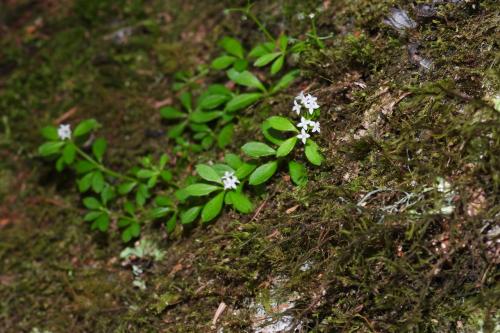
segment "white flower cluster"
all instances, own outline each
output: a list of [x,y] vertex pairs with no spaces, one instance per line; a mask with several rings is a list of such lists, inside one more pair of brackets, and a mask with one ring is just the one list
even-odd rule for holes
[[241,183],[240,182],[233,172],[226,171],[222,177],[221,178],[222,181],[224,186],[224,190],[233,189],[233,190],[237,188],[237,184]]
[[72,133],[69,123],[68,125],[62,124],[61,124],[58,129],[57,132],[58,135],[61,140],[71,139],[71,135]]
[[313,114],[315,110],[319,108],[319,106],[317,102],[317,98],[309,94],[305,95],[303,91],[301,91],[300,94],[295,97],[294,102],[293,111],[298,115],[300,115],[302,107],[303,106],[307,109],[310,115],[312,115]]
[[[299,116],[303,107],[305,107],[311,116],[315,110],[319,108],[319,104],[317,102],[317,97],[315,97],[310,94],[305,95],[302,90],[299,95],[295,97],[294,101],[294,105],[292,110]],[[297,125],[297,127],[301,128],[301,133],[297,137],[305,144],[310,135],[307,131],[308,131],[310,126],[312,128],[311,133],[320,133],[320,126],[319,122],[313,121],[304,117],[301,117],[301,121]]]

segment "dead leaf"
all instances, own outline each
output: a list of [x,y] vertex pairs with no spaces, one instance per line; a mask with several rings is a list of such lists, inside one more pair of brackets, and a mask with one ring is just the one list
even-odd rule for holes
[[295,205],[297,206],[294,206],[290,208],[289,207],[286,211],[287,214],[290,214],[296,211],[299,206],[300,205]]
[[77,113],[78,109],[77,107],[73,107],[59,117],[55,121],[56,124],[60,124],[64,122],[73,116]]
[[223,313],[227,306],[224,302],[221,302],[218,307],[213,318],[212,323],[214,325],[216,325],[218,319],[222,313]]

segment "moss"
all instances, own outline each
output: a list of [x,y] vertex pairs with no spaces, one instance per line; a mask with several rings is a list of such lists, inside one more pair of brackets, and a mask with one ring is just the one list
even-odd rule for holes
[[[221,301],[229,305],[217,323],[229,332],[249,331],[255,319],[251,302],[262,302],[269,310],[272,296],[284,301],[297,292],[300,296],[290,313],[301,322],[305,331],[414,332],[471,332],[483,320],[484,331],[494,331],[498,303],[496,251],[487,235],[498,214],[499,161],[498,114],[489,101],[500,89],[494,33],[499,20],[494,1],[482,1],[478,10],[467,3],[440,5],[433,20],[418,19],[418,28],[402,34],[381,23],[391,7],[403,7],[414,17],[415,11],[403,1],[333,1],[317,18],[319,36],[334,35],[321,50],[310,48],[298,63],[306,75],[304,82],[243,113],[230,148],[234,151],[249,138],[260,139],[257,124],[270,115],[289,111],[289,102],[299,87],[310,87],[322,102],[322,143],[327,160],[321,168],[310,168],[308,184],[295,188],[285,176],[254,193],[260,207],[255,216],[241,216],[229,211],[214,224],[186,230],[169,240],[158,225],[147,226],[145,233],[159,243],[167,255],[163,261],[137,260],[147,291],[133,287],[134,274],[117,259],[122,246],[117,236],[92,234],[82,222],[78,196],[72,188],[73,176],[54,174],[31,154],[39,142],[38,127],[77,107],[70,121],[96,116],[104,125],[110,146],[109,164],[123,171],[135,164],[137,157],[171,149],[153,102],[172,98],[170,74],[181,68],[189,70],[220,51],[214,45],[220,34],[238,35],[249,45],[261,38],[250,22],[222,13],[223,4],[211,7],[192,2],[125,1],[77,1],[60,5],[60,15],[51,16],[48,7],[0,4],[9,31],[1,42],[0,79],[0,104],[12,133],[0,156],[0,199],[9,196],[8,223],[0,233],[0,320],[8,331],[31,331],[33,327],[58,332],[142,332],[147,331],[190,332],[207,330]],[[319,2],[288,1],[283,11],[274,3],[258,3],[256,9],[274,35],[286,29],[293,35],[304,34],[308,23],[297,19],[297,12],[314,12]],[[447,194],[437,190],[436,179],[443,179],[452,186],[451,214],[441,211]],[[417,45],[418,55],[432,61],[432,70],[424,70],[410,55],[408,45]],[[43,27],[28,36],[25,28],[33,23],[30,11],[44,18]],[[130,28],[124,43],[112,38],[117,30]],[[198,157],[209,160],[220,155],[219,151]],[[181,164],[177,167],[189,173],[189,165]]]

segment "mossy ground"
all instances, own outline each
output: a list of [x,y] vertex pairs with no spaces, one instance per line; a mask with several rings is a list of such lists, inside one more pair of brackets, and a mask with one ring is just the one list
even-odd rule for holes
[[[159,262],[141,261],[147,288],[144,292],[132,286],[133,275],[118,256],[123,247],[117,234],[93,234],[83,222],[73,174],[58,174],[36,155],[40,127],[59,118],[71,122],[94,116],[105,126],[99,133],[109,139],[111,167],[124,170],[144,155],[171,151],[155,103],[173,101],[172,74],[179,69],[192,70],[218,52],[215,41],[226,33],[241,38],[248,46],[263,39],[251,22],[223,14],[223,9],[234,4],[191,1],[80,0],[35,2],[11,0],[0,4],[0,201],[0,332],[33,332],[35,328],[52,332],[202,332],[224,327],[224,332],[252,332],[253,310],[249,306],[254,300],[267,304],[271,296],[284,303],[293,293],[301,296],[288,313],[301,322],[302,331],[329,332],[475,332],[479,318],[486,322],[485,331],[493,332],[498,310],[498,245],[486,235],[498,222],[500,171],[499,113],[492,108],[491,98],[500,91],[498,56],[499,10],[495,1],[469,1],[441,4],[432,18],[419,18],[417,28],[403,34],[381,23],[393,7],[405,8],[415,18],[415,7],[407,1],[293,1],[257,3],[256,12],[275,34],[283,30],[303,39],[309,25],[295,14],[324,8],[318,16],[319,35],[334,34],[323,50],[311,49],[295,63],[305,72],[302,81],[283,93],[247,111],[238,125],[232,151],[255,136],[257,123],[270,114],[288,113],[293,95],[306,86],[321,102],[322,144],[327,160],[321,168],[310,168],[310,180],[305,187],[295,188],[285,176],[258,192],[256,215],[242,216],[229,211],[211,226],[185,230],[168,239],[160,225],[149,225],[144,236],[156,241],[167,255]],[[221,301],[229,305],[214,328],[210,322]],[[439,176],[452,186],[450,198],[435,186]],[[430,71],[419,66],[418,56],[433,61]],[[217,150],[199,158],[212,160],[223,153]],[[408,44],[417,46],[418,54],[408,52]],[[452,206],[451,215],[442,209]]]

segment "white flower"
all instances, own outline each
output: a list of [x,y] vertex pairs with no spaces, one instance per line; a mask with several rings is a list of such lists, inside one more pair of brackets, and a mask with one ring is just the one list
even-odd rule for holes
[[319,106],[317,102],[317,98],[309,94],[304,98],[303,103],[303,105],[307,108],[309,113],[312,114],[313,114],[314,111],[319,108]]
[[305,130],[307,130],[309,125],[311,125],[311,123],[314,123],[309,120],[303,117],[301,117],[301,119],[300,123],[297,124],[297,127],[302,128]]
[[318,122],[310,121],[310,123],[312,127],[312,132],[315,133],[315,132],[320,133],[320,123]]
[[58,135],[61,140],[71,139],[71,136],[72,132],[69,124],[61,124],[58,129],[57,131]]
[[304,144],[305,144],[307,140],[310,136],[304,129],[302,129],[300,134],[296,136],[298,137],[296,138],[299,138],[303,143]]
[[236,189],[237,188],[237,184],[240,183],[240,182],[235,175],[234,177],[234,172],[232,172],[226,171],[222,177],[221,178],[222,181],[224,186],[224,190],[232,189]]
[[297,115],[299,115],[301,110],[301,105],[297,103],[297,100],[294,100],[294,105],[292,110],[295,112],[296,112]]
[[314,13],[311,13],[307,16],[310,16],[308,17],[312,19],[316,16],[315,15]]
[[304,102],[306,98],[303,91],[302,91],[295,97],[295,101],[300,101],[298,102],[304,103]]

